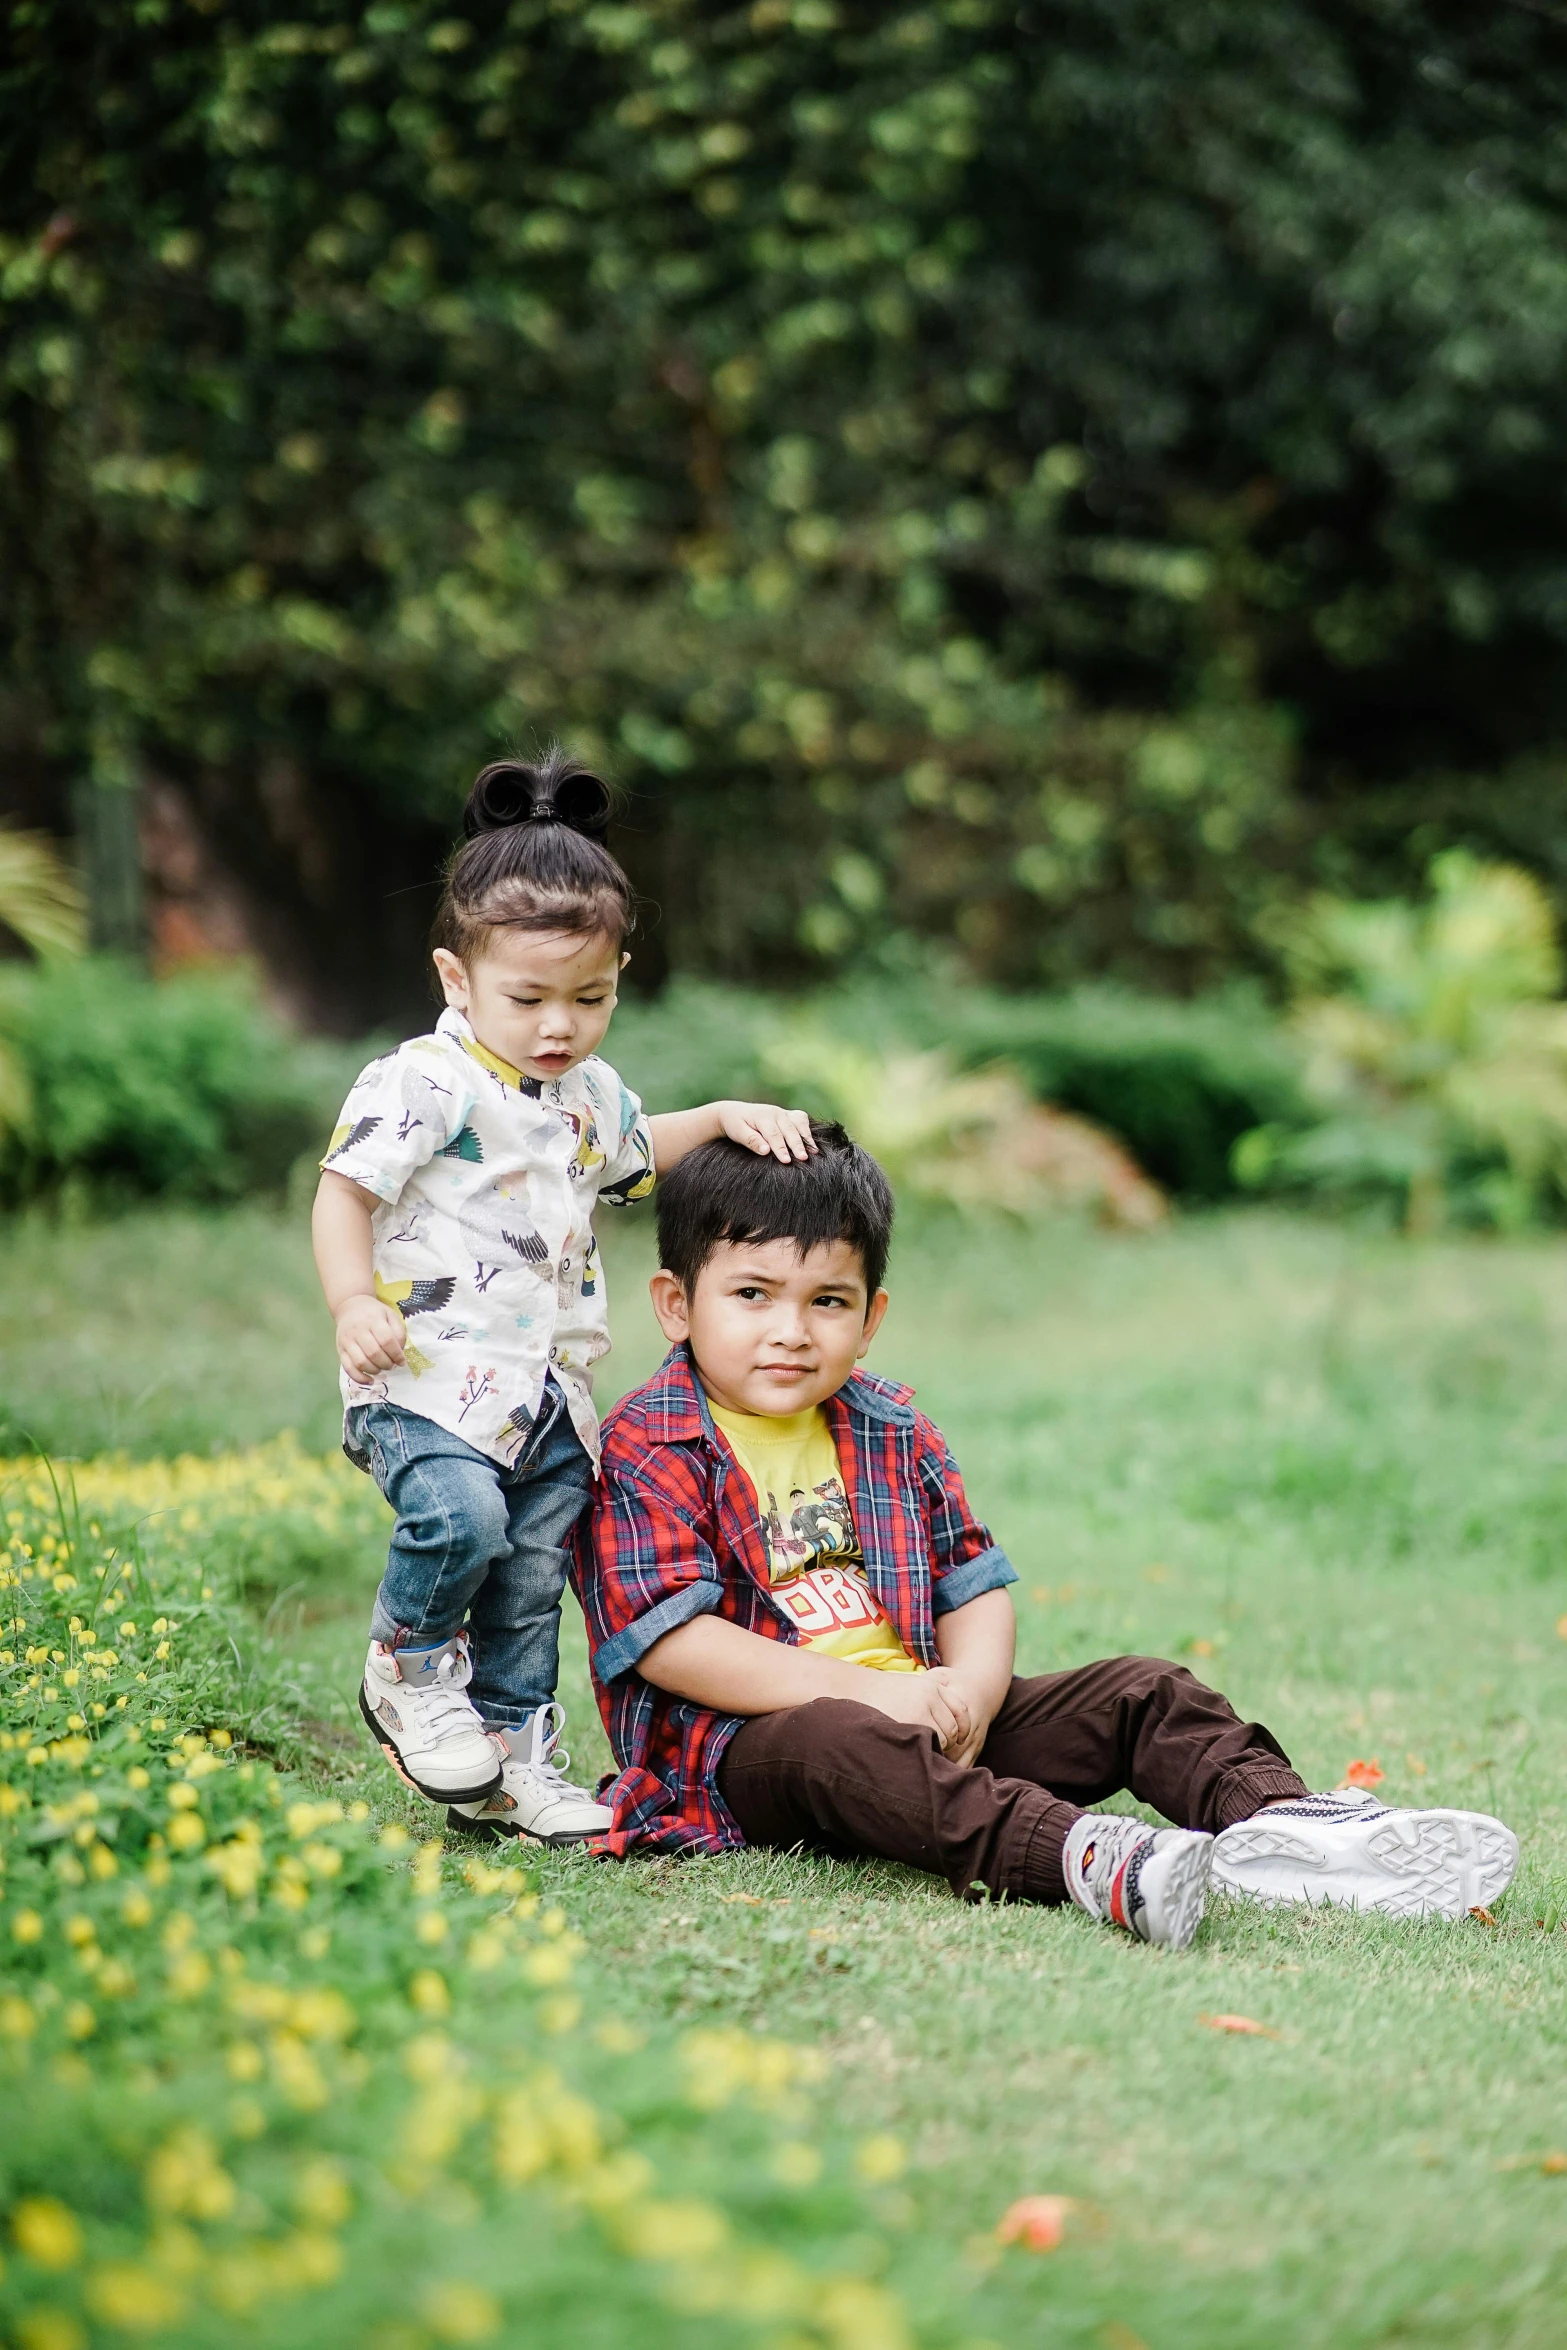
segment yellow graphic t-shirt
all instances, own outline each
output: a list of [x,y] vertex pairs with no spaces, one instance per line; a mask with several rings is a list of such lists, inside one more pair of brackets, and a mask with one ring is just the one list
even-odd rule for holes
[[907,1652],[868,1583],[827,1415],[821,1407],[784,1417],[743,1414],[713,1405],[711,1413],[755,1491],[766,1542],[773,1600],[803,1645],[860,1665],[898,1673],[925,1669]]

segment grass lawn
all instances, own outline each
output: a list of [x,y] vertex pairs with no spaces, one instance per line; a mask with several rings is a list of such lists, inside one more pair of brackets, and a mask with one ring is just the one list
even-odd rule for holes
[[[1068,1914],[965,1907],[911,1872],[754,1856],[616,1867],[545,1855],[540,1873],[591,1947],[590,1996],[632,2019],[742,2023],[825,2050],[837,2118],[903,2140],[909,2167],[884,2193],[886,2222],[967,2262],[967,2346],[1090,2345],[1106,2350],[1340,2350],[1393,2343],[1555,2350],[1567,2336],[1567,2165],[1541,2167],[1567,2144],[1567,1639],[1567,1250],[1555,1242],[1425,1244],[1252,1214],[1186,1222],[1151,1240],[1108,1240],[1065,1227],[1026,1239],[935,1226],[903,1245],[875,1366],[908,1377],[951,1438],[975,1501],[1019,1566],[1020,1669],[1045,1670],[1123,1649],[1181,1656],[1275,1729],[1310,1781],[1330,1786],[1353,1757],[1378,1759],[1390,1799],[1495,1808],[1520,1832],[1525,1864],[1495,1923],[1424,1927],[1216,1906],[1192,1952],[1154,1953]],[[333,1441],[331,1350],[300,1230],[250,1211],[221,1220],[148,1216],[71,1233],[14,1228],[0,1277],[0,1424],[64,1451],[204,1449],[295,1428],[316,1449]],[[402,1798],[351,1733],[370,1555],[345,1556],[340,1592],[282,1603],[273,1624],[317,1675],[321,1769],[390,1815]],[[610,1239],[614,1393],[658,1359],[644,1296],[651,1228],[635,1221]],[[1008,2202],[1034,2192],[1075,2198],[1066,2244],[1050,2256],[996,2251],[989,2232]],[[605,1766],[573,1610],[564,1692],[579,1766]],[[1204,2016],[1248,2015],[1268,2036],[1217,2033]]]

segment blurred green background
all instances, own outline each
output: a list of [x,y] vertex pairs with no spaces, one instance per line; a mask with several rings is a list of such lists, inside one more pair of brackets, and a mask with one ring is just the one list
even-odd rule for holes
[[802,985],[939,951],[988,984],[1057,990],[1090,978],[1190,996],[1243,974],[1279,989],[1278,917],[1306,892],[1408,896],[1444,847],[1522,863],[1566,887],[1567,251],[1562,236],[1567,45],[1550,10],[1282,0],[1004,0],[878,8],[837,0],[642,7],[534,0],[442,6],[26,0],[0,63],[0,790],[13,817],[84,843],[100,940],[132,946],[145,925],[165,960],[246,949],[306,1023],[349,1034],[418,1020],[432,878],[473,768],[503,745],[562,733],[627,787],[619,848],[656,909],[634,975]]

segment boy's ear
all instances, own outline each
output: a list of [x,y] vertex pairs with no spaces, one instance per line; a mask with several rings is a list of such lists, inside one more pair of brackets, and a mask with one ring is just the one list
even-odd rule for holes
[[868,1305],[861,1339],[857,1351],[856,1360],[864,1359],[889,1306],[889,1293],[884,1287],[874,1293]]
[[654,1312],[664,1336],[672,1344],[684,1343],[690,1336],[689,1306],[685,1290],[678,1277],[662,1267],[650,1280],[649,1291]]

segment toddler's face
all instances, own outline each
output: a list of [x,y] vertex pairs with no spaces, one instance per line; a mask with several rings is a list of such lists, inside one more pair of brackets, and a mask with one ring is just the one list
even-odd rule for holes
[[627,958],[603,935],[535,933],[498,928],[491,933],[485,952],[467,965],[447,949],[435,949],[434,958],[448,1005],[464,1013],[481,1045],[523,1073],[542,1080],[557,1078],[598,1048],[616,1004],[618,975]]
[[650,1285],[654,1308],[667,1339],[688,1340],[705,1390],[722,1407],[757,1415],[784,1416],[811,1409],[839,1390],[868,1349],[888,1303],[885,1289],[868,1298],[863,1265],[857,1251],[844,1240],[819,1245],[802,1256],[791,1240],[721,1245],[702,1269],[689,1299],[674,1275],[662,1270]]

